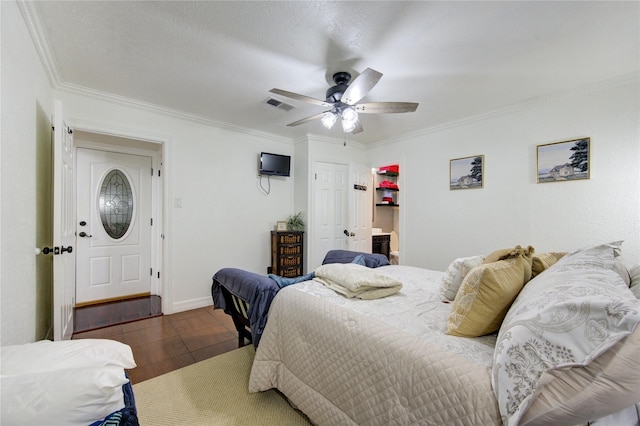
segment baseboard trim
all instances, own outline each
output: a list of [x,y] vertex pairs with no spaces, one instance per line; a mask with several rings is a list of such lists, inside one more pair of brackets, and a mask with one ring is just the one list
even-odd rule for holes
[[[171,305],[172,311],[171,313],[176,313],[196,309],[213,305],[213,301],[211,297],[202,297],[204,298],[194,299],[174,303]],[[165,314],[169,314],[166,311]]]

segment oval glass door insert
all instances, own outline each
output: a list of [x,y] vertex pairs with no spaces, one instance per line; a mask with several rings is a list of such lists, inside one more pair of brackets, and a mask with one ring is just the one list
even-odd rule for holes
[[99,193],[99,206],[101,221],[104,228],[108,235],[115,239],[120,239],[125,235],[131,224],[133,215],[134,203],[131,185],[125,174],[121,170],[113,169],[104,177]]

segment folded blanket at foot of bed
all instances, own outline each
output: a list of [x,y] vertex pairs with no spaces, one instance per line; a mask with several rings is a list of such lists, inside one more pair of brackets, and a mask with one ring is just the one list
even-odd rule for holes
[[315,269],[315,276],[314,280],[320,282],[327,287],[348,298],[358,298],[367,300],[381,298],[397,293],[402,287],[402,283],[394,278],[377,272],[375,269],[371,269],[361,265],[352,263],[346,264],[325,264]]

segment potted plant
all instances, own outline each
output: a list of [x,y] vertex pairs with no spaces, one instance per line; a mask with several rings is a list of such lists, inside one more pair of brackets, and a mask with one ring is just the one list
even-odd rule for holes
[[290,216],[289,217],[287,221],[287,227],[289,231],[304,231],[305,225],[303,217],[303,212],[299,212]]

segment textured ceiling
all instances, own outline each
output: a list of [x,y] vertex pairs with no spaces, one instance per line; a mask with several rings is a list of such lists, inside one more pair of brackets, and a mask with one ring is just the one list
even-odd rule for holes
[[361,115],[364,132],[346,139],[363,142],[379,141],[457,121],[593,83],[640,72],[640,2],[523,1],[423,2],[378,1],[374,2],[276,1],[249,2],[233,1],[41,1],[20,3],[25,13],[32,15],[33,33],[38,36],[51,78],[57,87],[115,95],[220,123],[290,137],[299,137],[309,133],[342,139],[340,125],[328,131],[317,120],[292,128],[285,124],[322,112],[324,108],[272,95],[296,107],[287,112],[264,104],[274,87],[322,99],[335,71],[350,71],[355,75],[368,67],[385,74],[363,102],[396,101],[420,102],[415,113]]

